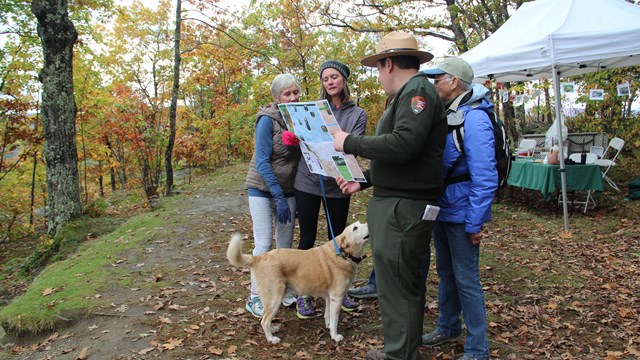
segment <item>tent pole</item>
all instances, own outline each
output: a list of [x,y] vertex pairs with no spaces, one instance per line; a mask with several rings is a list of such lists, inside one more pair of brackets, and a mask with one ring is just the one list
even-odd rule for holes
[[556,101],[555,108],[556,112],[557,134],[559,141],[559,157],[560,167],[561,185],[564,222],[564,231],[569,231],[568,220],[568,211],[567,196],[566,181],[564,147],[562,134],[563,126],[562,106],[559,77],[557,65],[554,61],[552,67],[554,90]]

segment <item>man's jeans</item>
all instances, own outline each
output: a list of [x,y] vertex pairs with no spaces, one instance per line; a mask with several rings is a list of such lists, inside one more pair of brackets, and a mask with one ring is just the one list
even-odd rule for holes
[[480,248],[479,244],[473,244],[465,230],[465,224],[452,223],[437,221],[433,235],[434,245],[436,253],[436,268],[439,279],[438,294],[439,311],[438,322],[438,331],[450,337],[459,336],[462,332],[460,316],[462,312],[467,329],[467,335],[463,353],[483,359],[489,357],[487,334],[486,308],[479,273],[479,256]]

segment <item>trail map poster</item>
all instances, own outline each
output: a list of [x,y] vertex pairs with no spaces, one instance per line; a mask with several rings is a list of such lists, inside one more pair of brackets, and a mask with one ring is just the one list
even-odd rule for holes
[[366,182],[365,177],[354,155],[335,151],[333,145],[333,134],[340,129],[327,100],[312,102],[284,103],[278,105],[289,130],[293,132],[300,140],[302,155],[311,172],[325,176],[336,178],[341,177],[349,181]]

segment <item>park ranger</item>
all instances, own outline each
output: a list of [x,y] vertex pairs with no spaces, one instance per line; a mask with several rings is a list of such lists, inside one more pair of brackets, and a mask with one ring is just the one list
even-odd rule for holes
[[403,32],[392,32],[383,37],[376,47],[376,53],[361,60],[362,65],[377,68],[379,79],[385,92],[393,99],[378,122],[376,134],[372,136],[352,135],[342,132],[334,133],[334,146],[336,150],[366,158],[371,160],[369,169],[365,171],[366,183],[352,182],[339,178],[338,182],[344,194],[351,194],[373,185],[373,196],[369,202],[367,213],[377,279],[377,287],[384,339],[384,351],[372,350],[367,353],[367,359],[396,359],[411,360],[419,358],[425,300],[425,262],[429,261],[429,248],[434,222],[421,219],[427,205],[435,205],[442,192],[442,157],[447,131],[447,122],[443,104],[436,90],[424,73],[419,72],[420,64],[430,61],[434,55],[418,49],[417,41],[412,34]]

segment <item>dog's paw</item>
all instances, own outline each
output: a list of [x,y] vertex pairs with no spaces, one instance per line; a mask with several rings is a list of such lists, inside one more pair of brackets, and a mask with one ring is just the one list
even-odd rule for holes
[[273,336],[267,339],[270,343],[274,344],[278,344],[281,341],[279,337]]
[[335,335],[337,336],[332,336],[332,338],[334,341],[339,342],[343,340],[345,338],[340,334]]

